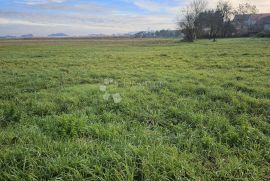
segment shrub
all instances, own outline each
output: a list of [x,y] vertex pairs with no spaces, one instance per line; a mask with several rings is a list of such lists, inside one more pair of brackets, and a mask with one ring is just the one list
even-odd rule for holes
[[256,36],[257,38],[261,38],[270,37],[270,33],[260,32],[261,33],[257,33]]

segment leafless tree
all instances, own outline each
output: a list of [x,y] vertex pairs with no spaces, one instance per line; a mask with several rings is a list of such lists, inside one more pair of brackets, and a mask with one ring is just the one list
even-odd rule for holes
[[217,4],[217,5],[216,11],[219,11],[221,13],[223,20],[222,26],[220,30],[220,36],[222,37],[231,36],[235,30],[234,29],[234,25],[233,27],[232,21],[234,14],[234,9],[230,1],[224,0],[219,0]]
[[217,10],[221,12],[223,17],[223,21],[226,22],[230,21],[233,17],[234,13],[234,9],[230,1],[223,0],[219,0],[217,4]]
[[207,6],[207,2],[204,0],[193,0],[192,2],[185,7],[182,11],[183,18],[178,22],[178,25],[180,29],[185,35],[185,39],[188,41],[192,42],[196,39],[199,32],[199,28],[198,21],[196,21],[200,14],[201,13],[205,11]]
[[235,10],[235,14],[239,14],[243,15],[248,14],[256,14],[258,11],[257,7],[255,6],[257,5],[252,5],[248,3],[243,3],[238,5],[240,6]]

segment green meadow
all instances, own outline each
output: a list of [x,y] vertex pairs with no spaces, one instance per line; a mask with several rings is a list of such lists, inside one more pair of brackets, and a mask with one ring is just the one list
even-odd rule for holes
[[221,39],[216,42],[201,40],[194,43],[187,43],[176,40],[158,39],[133,40],[129,39],[112,39],[96,40],[80,39],[24,40],[0,40],[0,180],[74,180],[125,181],[198,180],[202,181],[217,180],[254,180],[266,181],[270,180],[270,39],[245,38],[247,39]]

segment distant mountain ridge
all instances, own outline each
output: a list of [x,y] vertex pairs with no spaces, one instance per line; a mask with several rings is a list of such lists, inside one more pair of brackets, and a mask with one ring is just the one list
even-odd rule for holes
[[68,35],[64,33],[56,33],[48,35],[48,37],[67,37]]
[[6,35],[4,36],[0,36],[0,39],[7,39],[18,38],[16,36]]
[[32,34],[24,34],[26,35],[21,35],[21,38],[33,38],[35,36]]
[[0,36],[0,39],[9,39],[20,38],[24,39],[31,38],[57,38],[72,37],[76,38],[77,37],[88,37],[93,38],[112,37],[120,37],[139,38],[178,38],[183,37],[183,34],[178,30],[156,30],[158,31],[152,30],[154,31],[147,31],[133,32],[114,34],[108,35],[100,33],[96,33],[86,35],[86,36],[71,36],[64,33],[53,33],[46,36],[41,36],[39,37],[32,34],[26,34],[19,36],[6,35]]

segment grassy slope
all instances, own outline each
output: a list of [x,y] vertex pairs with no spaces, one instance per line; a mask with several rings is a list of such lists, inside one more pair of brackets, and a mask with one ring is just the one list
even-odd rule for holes
[[[270,117],[270,39],[225,39],[215,43],[204,40],[192,44],[176,42],[172,40],[122,41],[69,41],[65,40],[37,42],[33,41],[0,41],[0,109],[0,180],[47,180],[51,179],[78,180],[197,180],[201,177],[205,180],[270,180]],[[114,78],[114,83],[106,87],[110,93],[120,93],[123,99],[119,104],[115,104],[111,98],[107,101],[103,99],[103,94],[99,89],[105,78]]]

